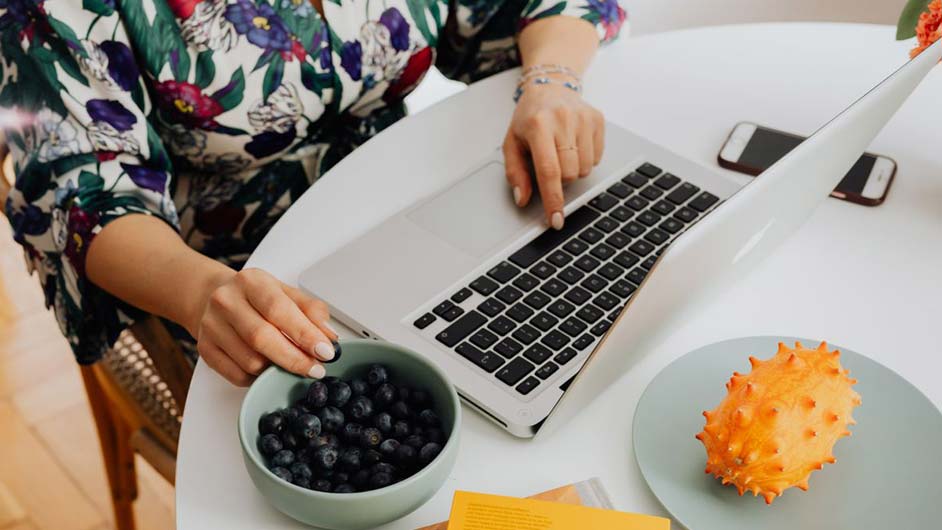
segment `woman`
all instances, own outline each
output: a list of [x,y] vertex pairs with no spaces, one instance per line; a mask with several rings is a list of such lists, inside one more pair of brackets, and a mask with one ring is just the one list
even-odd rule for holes
[[[143,309],[182,326],[181,335],[210,366],[234,384],[246,385],[271,362],[314,379],[325,375],[322,363],[335,355],[326,306],[259,270],[240,270],[243,263],[274,222],[321,174],[357,146],[406,114],[402,101],[433,63],[450,77],[471,81],[523,63],[517,106],[503,143],[507,177],[515,202],[524,207],[536,190],[542,195],[548,225],[562,228],[563,183],[586,175],[600,159],[604,140],[602,115],[581,100],[579,79],[600,41],[615,38],[626,15],[614,0],[383,0],[121,0],[56,1],[0,0],[1,62],[0,105],[34,113],[34,125],[10,135],[18,179],[6,207],[13,228],[80,363],[94,363]],[[533,191],[528,168],[531,157],[539,187]]]

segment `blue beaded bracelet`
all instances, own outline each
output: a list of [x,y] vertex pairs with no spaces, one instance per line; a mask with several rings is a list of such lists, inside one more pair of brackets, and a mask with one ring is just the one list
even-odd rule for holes
[[525,80],[518,84],[513,95],[513,100],[516,104],[525,91],[526,84],[543,85],[554,83],[559,84],[577,93],[581,93],[582,88],[580,84],[569,81],[561,81],[546,77],[535,77],[529,80]]

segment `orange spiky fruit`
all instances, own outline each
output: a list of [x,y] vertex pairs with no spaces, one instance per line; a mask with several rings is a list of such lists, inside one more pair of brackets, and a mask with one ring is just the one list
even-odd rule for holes
[[703,411],[706,421],[703,431],[695,436],[705,445],[707,456],[706,472],[736,487],[740,496],[748,490],[755,496],[762,495],[768,505],[791,486],[807,491],[810,474],[827,463],[834,463],[833,447],[840,438],[851,434],[847,427],[855,423],[852,417],[853,408],[861,403],[861,397],[851,388],[856,381],[850,378],[839,362],[840,351],[830,351],[824,342],[816,349],[809,349],[796,342],[794,350],[781,343],[776,354],[766,362],[749,357],[752,369],[749,374],[734,373],[727,385],[728,394],[713,411]]

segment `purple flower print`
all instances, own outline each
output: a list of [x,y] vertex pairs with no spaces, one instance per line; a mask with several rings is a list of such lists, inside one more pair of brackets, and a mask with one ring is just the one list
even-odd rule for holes
[[389,8],[380,15],[379,22],[388,28],[390,35],[391,45],[398,51],[403,51],[409,49],[409,25],[397,8]]
[[165,189],[166,179],[166,173],[162,171],[143,166],[121,163],[120,165],[126,172],[131,179],[138,187],[150,190],[159,193],[163,193]]
[[112,126],[115,130],[123,132],[130,130],[137,120],[137,117],[117,101],[113,100],[95,99],[91,99],[86,104],[86,109],[93,120],[106,123]]
[[263,3],[257,6],[253,4],[248,0],[238,0],[237,3],[229,5],[226,9],[225,18],[230,21],[240,35],[246,35],[247,39],[253,44],[268,51],[275,50],[286,52],[291,50],[292,46],[291,36],[283,21],[278,16],[269,4]]
[[[46,232],[50,226],[51,218],[35,205],[30,204],[21,210],[14,210],[10,218],[14,240],[20,244],[25,244],[25,235],[31,235],[35,236],[40,235]],[[12,209],[8,208],[8,212]]]
[[362,55],[362,46],[359,41],[356,40],[343,43],[340,53],[341,57],[341,66],[355,82],[361,80]]
[[108,71],[109,75],[115,82],[119,86],[126,91],[132,90],[137,82],[140,73],[132,52],[126,45],[120,42],[109,40],[101,43],[100,48],[108,58]]
[[600,18],[600,22],[605,31],[604,41],[610,41],[616,37],[626,17],[626,11],[618,4],[617,0],[588,0],[587,4],[589,8],[598,13]]

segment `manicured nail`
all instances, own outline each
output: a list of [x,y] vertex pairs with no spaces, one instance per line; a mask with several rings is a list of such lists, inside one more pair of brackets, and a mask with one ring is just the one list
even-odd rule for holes
[[309,377],[315,379],[322,379],[326,374],[325,368],[321,364],[316,364],[309,370],[308,375]]
[[315,347],[315,354],[324,361],[328,361],[334,358],[335,353],[335,349],[330,343],[324,342],[318,342]]
[[518,206],[522,206],[521,199],[522,201],[522,192],[518,186],[514,186],[512,191],[515,204]]
[[557,211],[552,214],[551,219],[551,225],[554,229],[558,230],[562,229],[564,225],[564,221],[563,214]]

